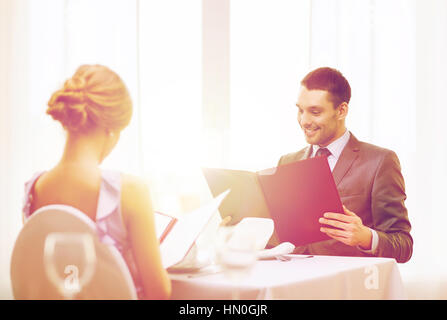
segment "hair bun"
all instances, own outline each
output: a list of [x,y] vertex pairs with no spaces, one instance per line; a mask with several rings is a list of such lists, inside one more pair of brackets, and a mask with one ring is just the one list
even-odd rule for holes
[[74,91],[63,89],[55,92],[48,103],[49,108],[47,110],[47,114],[51,115],[53,119],[59,121],[66,128],[72,131],[76,131],[85,128],[88,123],[88,105],[86,101],[84,91]]
[[64,128],[70,131],[77,131],[80,133],[88,133],[90,128],[99,127],[116,130],[121,130],[129,124],[132,114],[132,102],[128,91],[123,81],[115,72],[104,66],[100,65],[83,65],[78,68],[73,76],[65,81],[63,88],[53,93],[48,103],[47,113],[62,124]]

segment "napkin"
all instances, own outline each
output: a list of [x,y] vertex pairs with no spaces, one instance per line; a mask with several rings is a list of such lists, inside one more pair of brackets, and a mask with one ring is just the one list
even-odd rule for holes
[[270,249],[261,250],[258,254],[258,259],[270,259],[279,256],[292,253],[296,246],[289,242],[284,242],[277,245],[277,246]]

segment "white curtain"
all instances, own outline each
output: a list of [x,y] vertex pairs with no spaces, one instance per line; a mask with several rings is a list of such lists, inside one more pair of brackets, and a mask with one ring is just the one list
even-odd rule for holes
[[[296,121],[296,100],[301,78],[312,69],[327,65],[340,69],[350,81],[353,92],[347,126],[358,138],[396,151],[400,159],[407,188],[409,216],[413,226],[414,255],[411,261],[399,267],[410,298],[447,298],[447,254],[443,235],[447,217],[443,199],[446,179],[447,145],[444,141],[444,120],[447,115],[443,102],[447,86],[444,76],[447,72],[447,2],[443,0],[335,0],[245,0],[231,1],[229,10],[218,11],[229,16],[229,22],[211,43],[202,31],[219,29],[220,20],[203,18],[211,8],[200,1],[54,0],[0,0],[0,178],[0,298],[10,298],[9,264],[12,247],[21,226],[20,212],[23,194],[23,184],[35,171],[49,169],[60,157],[64,142],[63,130],[45,114],[46,104],[52,92],[83,63],[101,63],[109,66],[120,74],[128,86],[135,104],[135,112],[131,124],[124,132],[118,146],[103,166],[142,176],[151,183],[156,209],[176,214],[196,206],[211,196],[200,173],[200,166],[213,165],[252,170],[275,166],[280,156],[306,145]],[[215,131],[209,129],[210,115],[203,110],[203,89],[202,77],[213,64],[223,57],[229,73],[228,83],[212,83],[216,87],[229,85],[227,118]],[[228,38],[229,54],[203,64],[203,48],[210,48]]]
[[0,299],[11,298],[9,274],[10,257],[13,243],[20,227],[20,207],[23,194],[23,182],[26,175],[21,171],[27,171],[29,167],[26,158],[29,154],[25,149],[29,145],[26,138],[29,131],[28,110],[27,106],[28,98],[25,93],[28,89],[27,66],[27,52],[28,48],[26,27],[27,23],[26,4],[22,1],[0,1],[0,106],[1,110],[0,123],[0,148],[1,152],[0,161],[0,201],[1,205],[0,220]]

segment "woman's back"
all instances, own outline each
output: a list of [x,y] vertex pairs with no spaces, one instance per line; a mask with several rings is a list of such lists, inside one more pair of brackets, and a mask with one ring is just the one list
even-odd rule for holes
[[32,206],[30,211],[34,211],[45,205],[54,204],[63,204],[75,207],[79,209],[94,221],[96,221],[96,216],[98,204],[101,181],[101,172],[99,168],[82,166],[74,164],[68,165],[58,165],[53,169],[41,175],[34,185]]
[[[96,168],[74,168],[77,166],[71,166],[70,173],[65,174],[66,167],[56,168],[48,172],[35,175],[28,183],[28,191],[24,213],[26,219],[35,211],[44,205],[59,204],[69,205],[80,210],[97,224],[98,235],[101,241],[109,245],[115,246],[122,255],[130,270],[139,297],[165,298],[169,296],[169,288],[166,293],[168,278],[162,275],[155,282],[153,277],[160,273],[161,265],[156,263],[160,258],[158,250],[158,240],[154,238],[153,224],[150,220],[151,214],[150,202],[143,183],[137,178],[110,171],[101,171]],[[151,287],[149,293],[145,294],[147,287]]]

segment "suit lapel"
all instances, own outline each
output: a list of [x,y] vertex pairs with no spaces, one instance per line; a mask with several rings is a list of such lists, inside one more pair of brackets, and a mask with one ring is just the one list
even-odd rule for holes
[[338,185],[354,162],[359,156],[358,150],[359,151],[359,142],[351,132],[350,138],[347,144],[343,150],[340,156],[332,173],[334,178],[335,183],[338,187]]

